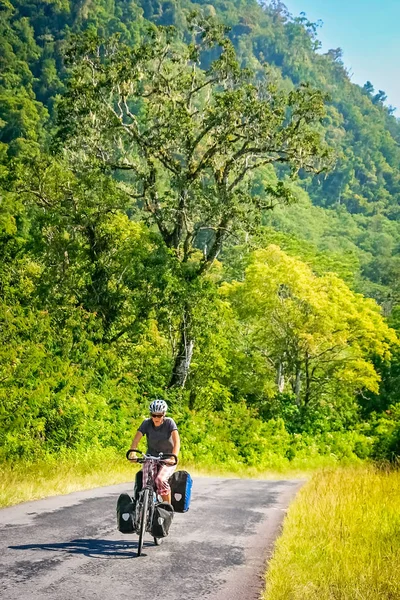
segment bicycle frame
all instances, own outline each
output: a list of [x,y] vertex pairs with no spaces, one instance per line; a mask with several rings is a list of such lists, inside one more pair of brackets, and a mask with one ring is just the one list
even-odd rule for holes
[[[154,473],[152,469],[148,469],[147,477],[147,481],[143,484],[142,488],[138,494],[138,498],[136,503],[135,518],[135,525],[136,533],[139,534],[142,520],[143,517],[142,512],[145,496],[145,491],[148,490],[147,515],[145,527],[145,531],[149,532],[151,529],[152,518],[153,518],[154,505],[157,500],[154,477]],[[153,461],[153,457],[149,458],[145,457],[142,464],[146,462],[155,462],[160,463],[159,458]]]

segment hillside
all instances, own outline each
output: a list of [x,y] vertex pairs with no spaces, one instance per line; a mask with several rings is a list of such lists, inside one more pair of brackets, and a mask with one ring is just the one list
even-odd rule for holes
[[[281,4],[261,6],[254,1],[206,4],[186,2],[90,3],[49,2],[45,4],[13,3],[14,10],[3,1],[2,30],[8,33],[2,37],[4,46],[3,93],[20,93],[19,106],[14,101],[4,102],[1,117],[7,124],[2,133],[1,142],[9,144],[18,137],[36,139],[40,129],[47,121],[47,111],[52,112],[54,97],[63,90],[62,44],[69,33],[92,27],[107,35],[117,32],[131,44],[135,43],[146,18],[163,25],[173,25],[185,30],[185,14],[195,8],[201,8],[207,14],[215,15],[232,28],[230,35],[237,48],[243,64],[257,69],[264,60],[273,67],[276,75],[289,87],[300,82],[308,82],[330,94],[329,109],[324,125],[326,138],[336,151],[336,165],[331,171],[312,178],[304,176],[302,184],[314,206],[331,209],[327,212],[310,211],[314,224],[311,238],[318,248],[354,253],[359,260],[362,278],[370,281],[362,288],[366,293],[391,306],[396,295],[399,277],[398,240],[399,204],[400,125],[371,86],[360,87],[352,83],[341,60],[340,50],[332,50],[322,56],[318,51],[317,28],[305,19],[292,18]],[[274,214],[273,226],[292,233],[303,239],[310,239],[310,233],[305,234],[289,223],[298,222],[295,208],[292,219],[290,210],[281,218]]]

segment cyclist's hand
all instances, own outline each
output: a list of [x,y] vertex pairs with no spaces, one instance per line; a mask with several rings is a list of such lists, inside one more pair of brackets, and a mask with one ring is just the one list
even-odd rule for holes
[[136,449],[130,448],[127,453],[127,457],[130,461],[135,462],[136,462],[138,458],[136,454],[137,453],[133,451]]
[[173,458],[169,458],[164,461],[166,466],[173,466],[177,463],[175,463],[175,459]]

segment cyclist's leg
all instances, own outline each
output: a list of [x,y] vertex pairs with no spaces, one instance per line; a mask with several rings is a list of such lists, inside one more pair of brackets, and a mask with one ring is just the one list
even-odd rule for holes
[[152,462],[144,462],[143,465],[142,469],[143,473],[142,488],[143,489],[147,484],[149,473],[149,472],[154,476],[156,475],[153,473],[154,465]]
[[159,467],[159,469],[155,481],[157,492],[162,498],[166,502],[171,503],[171,490],[168,481],[171,476],[176,469],[176,465],[163,465]]
[[139,494],[143,487],[143,479],[144,473],[143,475],[143,470],[140,470],[136,473],[135,477],[134,490],[134,500],[137,501]]

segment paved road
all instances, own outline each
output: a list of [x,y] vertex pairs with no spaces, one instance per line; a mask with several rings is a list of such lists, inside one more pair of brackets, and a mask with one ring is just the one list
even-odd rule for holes
[[264,566],[280,527],[287,505],[301,485],[300,481],[278,481],[202,478],[195,478],[191,508],[187,514],[176,514],[168,539],[159,547],[155,547],[150,537],[146,540],[142,557],[136,558],[137,535],[122,535],[115,528],[115,509],[117,497],[123,491],[130,491],[127,484],[92,490],[23,504],[0,511],[0,600],[203,600],[257,600],[261,589]]

